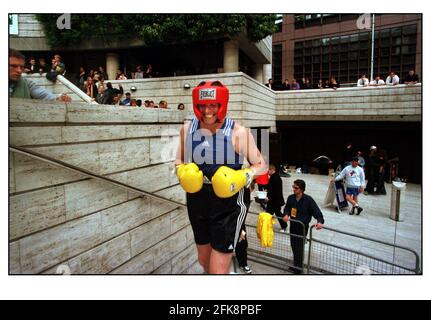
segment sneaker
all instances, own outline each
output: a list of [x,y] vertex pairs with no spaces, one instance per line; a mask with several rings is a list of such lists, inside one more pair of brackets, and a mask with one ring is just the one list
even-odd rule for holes
[[289,272],[290,272],[296,275],[301,274],[302,274],[302,269],[300,269],[296,267],[290,267],[288,268]]
[[285,233],[286,231],[286,229],[280,229],[280,230],[281,233]]
[[364,209],[358,206],[357,208],[357,212],[356,215],[359,215],[363,210]]
[[251,268],[247,265],[242,267],[240,265],[240,268],[243,272],[247,274],[251,274],[252,272]]
[[349,211],[349,215],[353,215],[356,213],[354,212],[356,207],[351,207],[353,208]]

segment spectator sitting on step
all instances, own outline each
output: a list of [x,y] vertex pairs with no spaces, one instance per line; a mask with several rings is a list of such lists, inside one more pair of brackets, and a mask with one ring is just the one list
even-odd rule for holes
[[132,93],[128,92],[125,94],[126,98],[125,99],[121,101],[121,105],[125,105],[130,106],[131,104],[131,94]]
[[144,73],[142,69],[142,66],[140,65],[139,64],[136,68],[136,70],[134,74],[134,79],[140,79],[144,78]]
[[13,49],[9,49],[9,97],[16,98],[20,98],[48,100],[57,100],[66,102],[70,102],[71,98],[65,94],[59,94],[57,95],[39,86],[31,80],[22,78],[22,74],[24,70],[25,57],[18,51]]
[[36,61],[34,57],[32,57],[29,59],[29,63],[26,66],[24,71],[28,74],[32,74],[38,72],[38,66],[36,65]]
[[299,82],[298,84],[296,81],[296,79],[293,79],[291,84],[290,87],[291,90],[299,90],[300,88]]
[[94,80],[90,77],[88,77],[85,85],[86,91],[85,91],[88,96],[94,100],[95,100],[98,94],[98,91],[97,86],[94,82]]
[[142,107],[142,100],[141,99],[137,99],[136,102],[136,106],[138,107]]
[[384,80],[381,79],[380,76],[377,76],[370,82],[369,86],[379,86],[386,85]]
[[406,77],[403,82],[405,84],[409,85],[413,85],[419,82],[419,79],[417,74],[415,74],[415,70],[413,69],[411,69]]
[[182,103],[178,104],[178,105],[177,109],[180,110],[184,110],[185,109],[185,105]]
[[168,108],[168,104],[167,101],[163,100],[162,99],[159,103],[159,108],[166,109]]
[[47,66],[45,58],[41,58],[40,57],[38,66],[39,70],[38,72],[42,75],[43,73],[47,73],[49,71],[49,67]]
[[65,74],[66,70],[65,64],[61,61],[61,56],[57,54],[55,54],[53,59],[52,60],[51,70],[47,73],[46,78],[51,81],[54,82],[55,82],[58,75],[62,75]]
[[106,88],[105,93],[106,95],[104,99],[104,103],[102,104],[113,104],[114,100],[114,96],[119,95],[121,96],[123,93],[124,92],[122,87],[119,83],[119,89],[113,88],[111,82],[107,82],[106,84]]
[[289,83],[288,79],[285,79],[283,83],[282,82],[282,86],[281,90],[286,91],[291,89],[291,87]]
[[135,107],[137,107],[137,100],[135,99],[131,99],[130,104],[130,106]]
[[335,90],[340,87],[340,85],[335,78],[336,77],[332,77],[330,80],[330,82],[329,87]]
[[303,85],[303,89],[305,90],[312,89],[312,85],[309,78],[305,78]]
[[99,66],[100,81],[101,80],[108,80],[109,78],[108,79],[108,74],[107,74],[102,66]]
[[365,87],[369,85],[369,81],[365,74],[363,74],[359,80],[357,82],[357,87]]
[[324,88],[324,84],[322,79],[319,79],[317,85],[316,83],[315,89],[322,89]]
[[398,85],[400,83],[400,79],[399,78],[395,73],[394,71],[391,71],[389,75],[386,80],[386,85]]

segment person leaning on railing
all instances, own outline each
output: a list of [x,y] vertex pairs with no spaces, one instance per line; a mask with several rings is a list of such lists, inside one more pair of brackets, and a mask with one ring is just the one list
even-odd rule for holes
[[13,49],[9,49],[9,97],[16,98],[20,98],[48,100],[57,100],[66,102],[70,102],[71,98],[65,94],[55,94],[38,85],[31,80],[22,78],[22,74],[24,70],[24,66],[25,58],[19,51]]

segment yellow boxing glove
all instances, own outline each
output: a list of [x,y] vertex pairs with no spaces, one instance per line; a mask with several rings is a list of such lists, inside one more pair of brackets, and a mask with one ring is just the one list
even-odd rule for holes
[[235,170],[225,166],[221,166],[212,177],[212,181],[213,189],[216,195],[221,198],[227,198],[231,197],[240,191],[244,187],[249,187],[253,179],[253,171],[250,169]]
[[191,193],[195,193],[201,190],[203,185],[204,178],[203,177],[203,173],[195,163],[189,163],[187,164],[181,164],[177,166],[177,175],[180,183],[182,187],[186,192]]

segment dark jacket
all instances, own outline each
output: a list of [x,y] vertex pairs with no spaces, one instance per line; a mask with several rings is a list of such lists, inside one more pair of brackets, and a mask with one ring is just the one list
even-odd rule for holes
[[320,223],[324,224],[324,219],[322,213],[320,209],[312,197],[305,194],[302,195],[301,199],[297,202],[295,194],[291,194],[287,199],[285,208],[284,209],[284,215],[288,215],[289,217],[300,221],[305,224],[309,224],[313,216]]
[[280,207],[284,205],[285,203],[283,195],[282,179],[277,172],[273,174],[270,177],[268,185],[268,190],[267,197],[274,207]]

